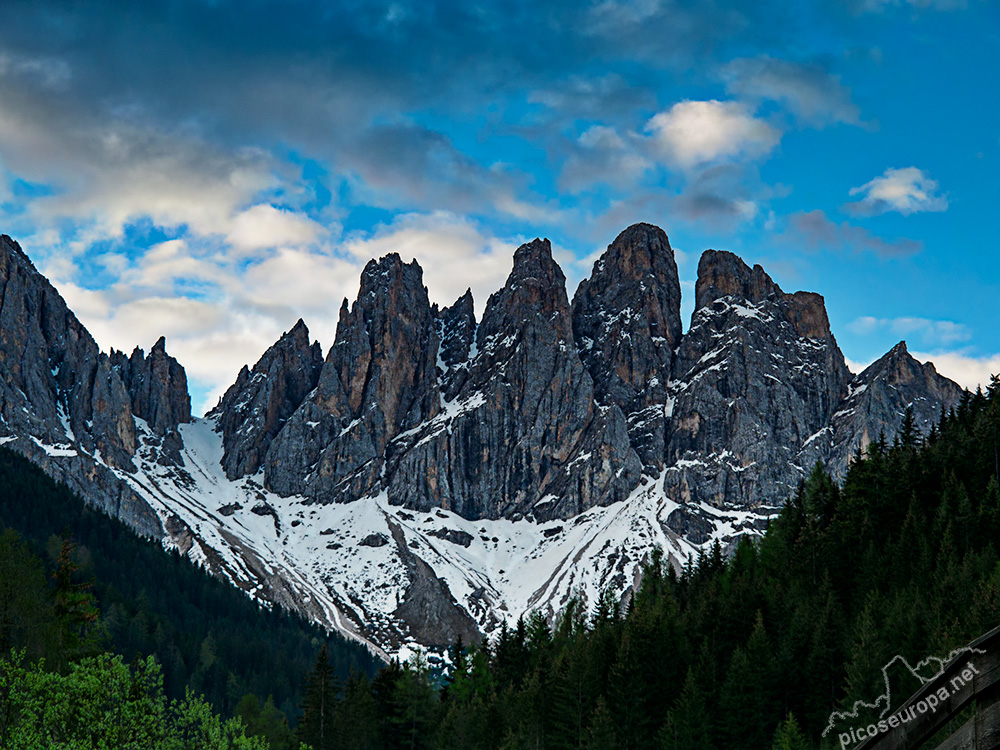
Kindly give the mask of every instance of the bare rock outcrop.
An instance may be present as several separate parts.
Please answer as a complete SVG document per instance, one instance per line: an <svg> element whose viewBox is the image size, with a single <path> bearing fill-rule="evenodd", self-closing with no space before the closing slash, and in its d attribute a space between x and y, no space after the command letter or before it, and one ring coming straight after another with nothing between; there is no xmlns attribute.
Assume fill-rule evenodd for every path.
<svg viewBox="0 0 1000 750"><path fill-rule="evenodd" d="M680 288L676 263L667 236L660 228L647 224L636 224L623 231L595 263L591 277L581 283L574 297L572 311L574 337L582 360L593 378L596 398L601 404L617 404L626 416L631 443L647 469L656 474L663 467L665 455L665 412L674 353L681 341Z"/></svg>
<svg viewBox="0 0 1000 750"><path fill-rule="evenodd" d="M216 430L223 435L223 455L222 464L227 476L232 479L256 473L261 467L273 439L318 383L323 357L318 342L311 344L306 324L300 318L297 323L266 351L251 370L243 366L236 380L209 415L216 418Z"/></svg>

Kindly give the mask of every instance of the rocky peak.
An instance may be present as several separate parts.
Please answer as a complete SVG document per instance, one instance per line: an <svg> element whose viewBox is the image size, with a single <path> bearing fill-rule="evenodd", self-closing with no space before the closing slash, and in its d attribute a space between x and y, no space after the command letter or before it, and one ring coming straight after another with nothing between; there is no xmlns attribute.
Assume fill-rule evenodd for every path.
<svg viewBox="0 0 1000 750"><path fill-rule="evenodd" d="M623 410L628 421L630 437L645 466L657 470L662 467L664 450L664 409L674 350L681 340L680 289L676 263L666 234L660 228L647 224L636 224L623 231L595 263L591 277L581 283L573 299L573 326L576 343L582 360L592 376L598 400L602 403L615 403Z"/></svg>
<svg viewBox="0 0 1000 750"><path fill-rule="evenodd" d="M224 453L221 465L231 479L257 473L274 437L317 384L323 359L319 342L310 344L309 332L304 322L300 320L265 352L251 370L243 367L235 384L226 391L219 404L209 415L217 418L216 429L222 433Z"/></svg>
<svg viewBox="0 0 1000 750"><path fill-rule="evenodd" d="M503 288L489 297L477 341L481 349L484 344L484 337L488 337L498 327L503 328L541 316L552 320L561 338L572 339L565 275L552 256L549 239L536 239L519 247L515 252L512 270Z"/></svg>
<svg viewBox="0 0 1000 750"><path fill-rule="evenodd" d="M665 486L679 498L697 498L722 507L780 504L796 486L803 468L829 456L830 436L825 431L852 378L834 338L830 333L822 297L809 293L785 294L759 265L752 269L732 253L708 250L700 260L693 323L677 351L674 364L675 400L668 439L668 475Z"/></svg>
<svg viewBox="0 0 1000 750"><path fill-rule="evenodd" d="M113 467L134 470L131 459L136 449L135 425L130 413L128 395L121 381L96 343L49 281L39 273L17 243L4 234L0 239L0 415L6 430L22 435L31 435L48 444L75 445L92 455L97 450Z"/></svg>
<svg viewBox="0 0 1000 750"><path fill-rule="evenodd" d="M711 304L714 300L729 296L755 304L773 296L781 296L782 292L760 265L755 265L752 269L740 258L731 252L708 249L703 253L699 262L696 286L696 311Z"/></svg>
<svg viewBox="0 0 1000 750"><path fill-rule="evenodd" d="M357 498L376 485L381 472L382 453L391 438L433 416L440 408L437 374L438 335L435 316L422 281L422 270L416 261L406 264L394 253L368 263L362 274L359 295L352 308L345 303L341 308L335 340L322 367L316 388L295 412L270 446L264 474L269 487L283 493L302 492L323 502L347 495Z"/></svg>
<svg viewBox="0 0 1000 750"><path fill-rule="evenodd" d="M890 441L898 431L908 408L912 410L916 427L925 434L939 421L942 411L957 405L962 395L961 387L938 373L932 363L921 363L909 354L905 341L901 341L888 352L856 376L850 384L847 395L834 415L832 422L832 437L833 447L828 467L835 476L841 477L845 474L851 458L882 434Z"/></svg>
<svg viewBox="0 0 1000 750"><path fill-rule="evenodd" d="M468 362L475 339L476 323L473 298L469 289L454 304L435 314L438 322L438 333L440 341L439 362L443 369L441 376L441 393L446 401L451 401L460 390L468 375Z"/></svg>
<svg viewBox="0 0 1000 750"><path fill-rule="evenodd" d="M759 264L751 268L737 256L727 251L706 250L699 261L695 312L710 305L715 301L727 296L756 305L768 299L783 302L782 309L783 315L801 337L822 339L830 338L831 334L823 297L817 293L800 291L792 294L785 294Z"/></svg>
<svg viewBox="0 0 1000 750"><path fill-rule="evenodd" d="M473 298L470 289L465 292L454 304L445 308L436 315L441 322L441 335L440 358L444 366L451 367L468 359L476 327Z"/></svg>
<svg viewBox="0 0 1000 750"><path fill-rule="evenodd" d="M640 464L630 446L622 411L615 405L603 408L595 404L592 380L582 364L573 344L569 307L563 273L552 257L549 241L537 239L518 248L506 285L490 297L477 333L477 351L462 389L440 415L391 444L389 500L413 508L447 507L467 518L494 518L532 515L541 519L572 516L590 507L623 499L638 480Z"/></svg>
<svg viewBox="0 0 1000 750"><path fill-rule="evenodd" d="M121 352L113 350L110 356L112 367L117 371L129 394L132 414L146 421L152 431L160 437L176 429L179 424L191 421L191 407L185 370L178 361L166 352L165 338L161 336L154 345L147 358L140 347L136 347L128 358Z"/></svg>
<svg viewBox="0 0 1000 750"><path fill-rule="evenodd" d="M353 419L373 407L382 413L385 440L428 415L432 407L425 402L436 378L435 367L437 345L433 314L422 279L422 270L415 260L408 264L403 263L398 254L392 253L377 261L370 260L363 271L358 299L350 312L342 311L335 342L328 355L320 384L320 391L331 392L343 389L350 415ZM330 382L335 374L339 382L339 388Z"/></svg>

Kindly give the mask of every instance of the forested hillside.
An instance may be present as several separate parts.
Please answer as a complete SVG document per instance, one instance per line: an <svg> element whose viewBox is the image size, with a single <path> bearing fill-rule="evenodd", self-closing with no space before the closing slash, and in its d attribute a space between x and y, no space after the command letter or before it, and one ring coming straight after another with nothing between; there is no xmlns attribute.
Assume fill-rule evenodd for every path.
<svg viewBox="0 0 1000 750"><path fill-rule="evenodd" d="M6 655L12 646L28 648L28 657L45 656L50 664L70 658L44 634L52 613L45 609L52 603L44 596L29 605L14 603L12 597L33 595L26 581L44 582L67 564L79 570L72 574L73 586L91 581L96 619L88 632L92 651L107 649L126 660L154 655L162 667L165 694L170 698L183 698L187 687L205 696L218 711L231 716L243 696L250 694L264 703L272 695L274 706L295 721L303 683L322 644L326 644L334 672L344 678L353 670L373 675L379 663L367 649L326 632L278 609L263 609L229 584L216 579L179 554L165 551L157 542L137 537L129 527L90 507L19 455L0 447L0 526L5 527L3 565L0 577L3 612L21 617L24 624L15 632L0 628L0 646ZM58 561L65 551L69 556L61 568Z"/></svg>

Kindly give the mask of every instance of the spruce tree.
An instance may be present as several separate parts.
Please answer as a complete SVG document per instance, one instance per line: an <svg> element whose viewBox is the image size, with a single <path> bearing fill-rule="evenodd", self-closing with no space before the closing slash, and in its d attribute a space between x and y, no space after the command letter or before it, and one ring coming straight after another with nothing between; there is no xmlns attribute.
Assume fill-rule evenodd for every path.
<svg viewBox="0 0 1000 750"><path fill-rule="evenodd" d="M312 746L313 750L330 750L334 748L335 736L335 723L338 687L328 659L327 648L325 642L320 651L313 669L308 676L305 683L304 695L301 706L303 715L296 731L297 739Z"/></svg>
<svg viewBox="0 0 1000 750"><path fill-rule="evenodd" d="M711 721L703 692L694 674L693 670L689 668L685 682L677 702L667 715L667 719L659 735L662 750L710 750L714 747L711 737Z"/></svg>
<svg viewBox="0 0 1000 750"><path fill-rule="evenodd" d="M774 742L772 746L772 750L809 750L809 745L796 720L793 714L789 713L785 720L779 726L775 734Z"/></svg>
<svg viewBox="0 0 1000 750"><path fill-rule="evenodd" d="M51 577L55 581L54 606L58 629L59 647L55 661L60 669L65 669L70 661L98 654L101 637L98 620L100 613L94 596L91 591L92 583L75 581L79 569L73 559L75 545L68 536L62 540L56 570Z"/></svg>

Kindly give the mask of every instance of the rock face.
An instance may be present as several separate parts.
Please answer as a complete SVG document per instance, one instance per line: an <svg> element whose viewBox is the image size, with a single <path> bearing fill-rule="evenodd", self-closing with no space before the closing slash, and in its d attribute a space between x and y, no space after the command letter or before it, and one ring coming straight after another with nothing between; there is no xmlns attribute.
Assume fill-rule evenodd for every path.
<svg viewBox="0 0 1000 750"><path fill-rule="evenodd" d="M908 353L905 342L900 342L884 356L870 365L850 383L848 394L833 417L830 429L831 454L826 466L836 478L843 478L851 459L882 433L889 441L897 434L902 424L907 408L912 409L915 425L922 434L926 434L940 420L942 409L957 405L963 391L957 384L939 374L932 363L921 364Z"/></svg>
<svg viewBox="0 0 1000 750"><path fill-rule="evenodd" d="M674 361L673 408L668 440L666 486L668 494L683 502L705 502L720 508L779 505L794 489L802 475L816 459L825 460L822 450L811 451L809 444L826 427L846 394L851 375L829 327L822 296L806 293L785 294L758 265L751 269L732 253L706 251L699 262L695 310L689 332L684 336Z"/></svg>
<svg viewBox="0 0 1000 750"><path fill-rule="evenodd" d="M637 224L623 231L595 264L590 278L581 283L573 299L573 331L581 359L593 378L596 398L603 405L617 404L626 416L630 441L648 472L658 473L665 461L665 412L674 353L681 341L680 290L677 267L666 234L659 228L646 224Z"/></svg>
<svg viewBox="0 0 1000 750"><path fill-rule="evenodd" d="M386 485L390 502L416 508L445 507L467 518L499 518L530 514L539 519L573 516L588 508L622 499L637 483L640 465L628 442L625 420L617 405L601 406L595 402L592 380L576 353L564 275L552 258L549 241L536 240L516 250L513 269L503 289L491 296L476 335L475 353L467 363L468 377L451 401L446 401L440 415L399 437L390 447L391 478Z"/></svg>
<svg viewBox="0 0 1000 750"><path fill-rule="evenodd" d="M134 423L131 418L129 397L121 381L113 372L109 361L48 281L40 275L15 242L5 235L0 238L0 367L2 371L2 400L0 414L8 428L16 432L15 426L26 427L29 433L49 443L69 439L90 453L98 450L114 467L129 468L136 446Z"/></svg>
<svg viewBox="0 0 1000 750"><path fill-rule="evenodd" d="M350 310L345 299L334 343L322 367L317 386L291 416L269 447L265 468L266 486L282 494L301 493L320 502L355 500L374 488L381 477L386 445L399 434L434 416L440 408L436 367L438 344L435 317L422 282L422 271L416 262L405 264L394 254L368 264L363 271L358 299Z"/></svg>
<svg viewBox="0 0 1000 750"><path fill-rule="evenodd" d="M35 268L16 242L5 235L0 236L0 440L21 452L100 507L128 521L146 533L157 533L160 525L153 512L107 470L93 464L97 455L105 465L127 472L134 471L133 458L138 444L128 391L109 360L50 283Z"/></svg>
<svg viewBox="0 0 1000 750"><path fill-rule="evenodd" d="M482 323L477 328L471 292L441 312L430 306L419 266L392 255L367 265L354 307L343 306L336 338L319 375L317 384L274 437L264 461L266 487L282 494L301 493L321 503L352 500L385 490L391 503L418 509L444 507L470 519L532 514L537 518L564 517L623 498L636 484L640 464L630 447L624 417L615 403L604 407L595 402L591 378L576 354L564 278L547 241L537 240L518 249L507 285L489 299ZM235 433L244 420L225 400L218 410L224 439L236 445Z"/></svg>
<svg viewBox="0 0 1000 750"><path fill-rule="evenodd" d="M245 366L240 372L234 385L229 388L209 416L217 416L216 430L223 434L223 468L230 479L255 474L260 469L273 439L317 384L323 361L322 352L318 343L310 343L308 330L301 318L295 326L270 347L250 371Z"/></svg>
<svg viewBox="0 0 1000 750"><path fill-rule="evenodd" d="M441 394L445 401L452 401L461 390L468 378L470 354L475 343L476 327L473 298L470 289L452 305L436 314L438 325L438 336L440 341L439 366L441 370Z"/></svg>
<svg viewBox="0 0 1000 750"><path fill-rule="evenodd" d="M160 337L146 358L142 349L136 347L128 358L121 352L113 350L110 356L112 367L117 371L129 394L132 414L145 420L154 433L161 436L175 430L179 424L191 422L191 408L185 371L178 361L166 353L164 337Z"/></svg>

